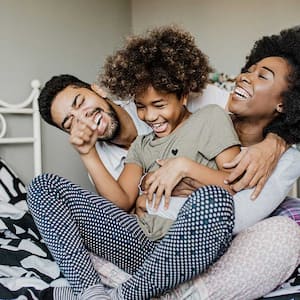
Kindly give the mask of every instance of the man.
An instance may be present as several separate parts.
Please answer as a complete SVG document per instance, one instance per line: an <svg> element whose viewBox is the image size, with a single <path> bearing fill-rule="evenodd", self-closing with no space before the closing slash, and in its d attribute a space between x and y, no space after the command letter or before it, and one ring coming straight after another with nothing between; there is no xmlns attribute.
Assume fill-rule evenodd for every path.
<svg viewBox="0 0 300 300"><path fill-rule="evenodd" d="M122 107L107 99L105 94L95 86L92 87L72 76L66 75L62 75L53 78L46 84L39 98L40 112L45 121L69 133L70 133L70 142L75 146L88 170L93 169L93 161L100 158L96 157L87 160L86 155L92 147L96 147L99 155L107 168L115 177L118 177L123 165L123 161L130 145L135 138L137 134L144 134L150 131L137 117L135 112L135 108L131 102L121 102ZM287 263L294 254L284 252L286 256L286 264L282 264L280 273L285 275L278 279L274 278L274 287L281 282L283 277L287 278L293 269ZM283 149L284 142L275 142L281 140L275 136L271 135L263 142L262 147L257 149L264 149L264 144L277 144L276 149ZM203 99L214 93L223 93L214 89L214 87L208 87L202 95ZM232 259L234 251L240 252L241 243L230 247L231 255L229 261ZM256 230L254 227L249 236L242 241L248 242L255 238ZM92 178L95 184L97 190L100 194L102 189L99 189L97 183L102 178ZM241 292L242 287L236 286L236 293ZM263 279L265 275L263 272L260 274L255 274ZM267 235L261 242L266 243L269 235ZM209 271L208 276L214 276L213 271ZM189 103L193 105L199 98ZM262 260L268 255L261 255ZM233 262L232 267L238 267ZM296 259L294 269L298 263ZM247 232L242 235L247 237ZM258 230L258 234L261 234L261 230ZM228 254L224 254L225 260ZM232 269L227 272L234 272ZM290 249L292 252L296 249ZM267 149L269 152L269 145Z"/></svg>

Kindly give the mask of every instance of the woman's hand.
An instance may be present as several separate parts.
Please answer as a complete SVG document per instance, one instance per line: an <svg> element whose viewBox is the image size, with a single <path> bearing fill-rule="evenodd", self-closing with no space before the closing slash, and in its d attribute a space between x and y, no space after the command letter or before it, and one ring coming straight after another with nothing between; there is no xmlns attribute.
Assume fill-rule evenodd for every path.
<svg viewBox="0 0 300 300"><path fill-rule="evenodd" d="M171 195L174 188L181 180L184 176L184 171L185 166L184 162L185 158L181 157L176 158L172 158L163 160L157 160L157 162L161 167L157 170L147 176L144 186L145 193L146 193L149 201L152 201L154 192L155 193L154 208L158 208L160 202L163 195L165 196L165 208L168 208L170 200Z"/></svg>
<svg viewBox="0 0 300 300"><path fill-rule="evenodd" d="M237 192L243 189L256 187L250 198L255 199L259 194L263 188L267 180L276 166L282 154L287 148L286 143L281 138L274 134L268 134L268 136L261 142L252 146L243 149L235 159L228 163L224 164L224 168L234 168L225 181L226 183L230 185L233 190Z"/></svg>

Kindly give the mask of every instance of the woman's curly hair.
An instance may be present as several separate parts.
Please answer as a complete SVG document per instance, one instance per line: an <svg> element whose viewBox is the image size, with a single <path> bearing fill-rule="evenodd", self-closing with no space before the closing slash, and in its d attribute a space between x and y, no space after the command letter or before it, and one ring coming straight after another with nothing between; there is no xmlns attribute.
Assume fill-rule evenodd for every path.
<svg viewBox="0 0 300 300"><path fill-rule="evenodd" d="M292 68L292 71L288 79L288 90L283 93L283 112L276 117L264 130L264 135L270 132L275 133L284 139L289 144L300 143L300 26L295 27L283 30L277 35L266 36L257 41L246 60L246 64L242 69L242 73L252 65L267 57L276 56L286 59Z"/></svg>
<svg viewBox="0 0 300 300"><path fill-rule="evenodd" d="M108 57L104 66L104 70L103 74L99 76L99 83L105 86L114 94L122 98L134 97L144 92L150 86L161 92L171 93L175 93L178 98L191 92L201 92L208 80L208 75L211 70L206 55L198 48L192 35L182 30L175 26L167 26L157 28L147 32L146 35L133 36L128 39L123 49L121 49L113 55Z"/></svg>

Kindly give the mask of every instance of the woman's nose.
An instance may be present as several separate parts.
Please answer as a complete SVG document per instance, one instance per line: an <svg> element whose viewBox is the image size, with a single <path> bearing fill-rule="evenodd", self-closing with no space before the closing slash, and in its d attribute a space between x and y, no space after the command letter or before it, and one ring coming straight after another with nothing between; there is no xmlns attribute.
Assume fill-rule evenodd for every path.
<svg viewBox="0 0 300 300"><path fill-rule="evenodd" d="M251 81L251 74L249 73L242 73L240 76L240 81L247 82L245 83L250 83Z"/></svg>

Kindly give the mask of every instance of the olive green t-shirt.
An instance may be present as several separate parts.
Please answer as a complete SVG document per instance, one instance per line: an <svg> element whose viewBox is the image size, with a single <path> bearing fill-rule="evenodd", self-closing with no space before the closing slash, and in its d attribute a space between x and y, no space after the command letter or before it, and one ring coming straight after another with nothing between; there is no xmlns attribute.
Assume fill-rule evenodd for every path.
<svg viewBox="0 0 300 300"><path fill-rule="evenodd" d="M163 159L175 157L186 157L211 168L218 169L214 158L229 147L240 144L238 137L235 131L231 120L227 113L223 109L216 105L209 105L192 114L181 126L173 131L170 135L160 138L156 138L153 132L143 136L138 136L129 149L125 163L134 163L142 167L144 173L158 169L157 159ZM142 228L148 237L155 240L161 238L168 230L173 222L173 220L165 219L158 216L146 214L145 216L139 219L139 223Z"/></svg>

